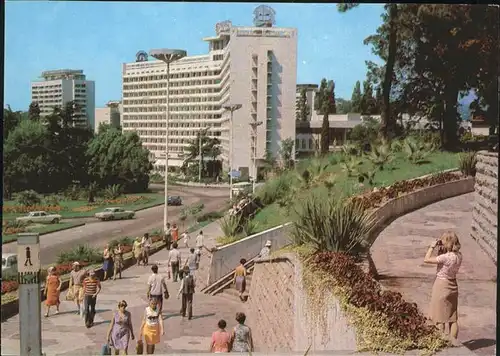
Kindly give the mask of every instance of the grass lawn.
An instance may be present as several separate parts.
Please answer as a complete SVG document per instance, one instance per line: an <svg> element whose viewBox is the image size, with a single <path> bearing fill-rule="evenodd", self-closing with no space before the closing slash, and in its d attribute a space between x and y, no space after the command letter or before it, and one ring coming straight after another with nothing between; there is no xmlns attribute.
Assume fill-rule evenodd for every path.
<svg viewBox="0 0 500 356"><path fill-rule="evenodd" d="M63 222L65 223L53 224L39 225L31 227L32 228L28 227L26 232L36 232L42 235L50 233L75 227L84 225L84 223L72 222ZM2 244L12 242L17 240L17 234L8 234L2 233Z"/></svg>
<svg viewBox="0 0 500 356"><path fill-rule="evenodd" d="M374 179L374 186L380 187L390 185L397 181L414 178L428 174L458 167L458 154L447 152L434 152L428 156L426 163L418 165L410 163L402 153L396 153L392 162L382 171L377 170ZM342 172L342 167L340 163L340 155L332 154L324 159L324 163L329 162L329 166L327 170L335 174L335 180L334 193L338 196L349 196L358 193L363 189L370 188L366 183L364 188L358 187L358 180L354 177L348 177L346 172ZM291 219L286 209L280 207L276 202L263 208L255 215L254 219L258 224L257 231L260 232L285 223L290 221ZM360 167L362 169L370 170L374 168L370 161L364 158ZM297 169L301 171L308 166L310 160L305 160L300 162ZM326 193L326 187L314 188L314 191ZM309 192L303 192L304 195Z"/></svg>
<svg viewBox="0 0 500 356"><path fill-rule="evenodd" d="M89 204L86 200L64 200L59 203L62 209L59 213L64 218L91 217L96 213L107 207L114 206L123 208L127 210L131 210L135 211L163 204L164 202L164 195L157 193L141 193L139 194L131 194L119 197L118 200L126 198L124 197L142 196L148 199L138 201L134 203L127 203L121 204L117 203L106 205L95 205L89 206L89 210L83 209L87 211L78 211ZM26 215L22 213L4 213L2 220L8 220L21 216ZM4 207L10 207L20 205L15 201L4 201Z"/></svg>

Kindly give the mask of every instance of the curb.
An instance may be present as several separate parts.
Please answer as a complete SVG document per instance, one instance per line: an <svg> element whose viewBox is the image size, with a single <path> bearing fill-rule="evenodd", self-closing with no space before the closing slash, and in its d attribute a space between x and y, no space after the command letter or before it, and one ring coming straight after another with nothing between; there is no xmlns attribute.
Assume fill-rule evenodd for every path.
<svg viewBox="0 0 500 356"><path fill-rule="evenodd" d="M3 322L19 313L19 299L17 298L10 302L1 305L1 321ZM135 265L135 261L132 255L126 259L124 259L122 271L123 271ZM162 250L166 245L162 242L156 242L156 246L152 247L150 254L152 255ZM95 270L97 276L101 281L104 273L102 267ZM69 285L69 279L62 282L61 292L67 290ZM45 297L43 294L43 288L41 288L41 302L45 301Z"/></svg>
<svg viewBox="0 0 500 356"><path fill-rule="evenodd" d="M68 230L74 228L80 227L86 225L86 223L80 223L75 225L66 227L61 229L56 230L47 232L39 233L40 236L52 233ZM8 244L18 241L16 240L11 240L7 242L2 242L2 245ZM6 236L10 236L8 235L3 235Z"/></svg>

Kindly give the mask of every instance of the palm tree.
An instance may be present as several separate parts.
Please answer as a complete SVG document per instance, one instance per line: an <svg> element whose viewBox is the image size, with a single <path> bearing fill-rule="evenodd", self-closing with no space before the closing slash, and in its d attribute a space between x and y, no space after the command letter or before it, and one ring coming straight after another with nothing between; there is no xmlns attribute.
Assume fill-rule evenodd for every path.
<svg viewBox="0 0 500 356"><path fill-rule="evenodd" d="M214 138L207 136L206 132L199 132L196 138L189 141L189 144L186 148L184 152L184 157L183 168L186 169L189 164L199 159L204 166L204 158L208 156L213 161L217 160L221 153L220 141L218 138ZM201 150L200 147L200 140L201 142ZM201 168L204 170L204 167Z"/></svg>

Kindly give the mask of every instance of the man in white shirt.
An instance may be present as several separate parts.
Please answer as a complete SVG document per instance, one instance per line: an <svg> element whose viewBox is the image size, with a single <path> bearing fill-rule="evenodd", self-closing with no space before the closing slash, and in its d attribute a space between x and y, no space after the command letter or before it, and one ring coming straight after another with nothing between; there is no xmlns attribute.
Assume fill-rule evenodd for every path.
<svg viewBox="0 0 500 356"><path fill-rule="evenodd" d="M164 277L158 273L158 267L156 264L151 267L152 275L148 279L148 290L147 295L148 299L155 299L159 308L160 315L162 311L162 303L163 297L168 298L168 291L166 283Z"/></svg>
<svg viewBox="0 0 500 356"><path fill-rule="evenodd" d="M258 258L266 258L270 256L270 252L272 244L271 240L267 240L265 245L261 250L258 256Z"/></svg>
<svg viewBox="0 0 500 356"><path fill-rule="evenodd" d="M145 233L143 237L141 242L143 247L144 254L143 256L143 260L144 266L147 266L150 252L150 249L152 245L152 240L148 233Z"/></svg>
<svg viewBox="0 0 500 356"><path fill-rule="evenodd" d="M196 252L199 256L201 258L202 249L204 246L204 240L203 231L200 230L200 231L196 238Z"/></svg>
<svg viewBox="0 0 500 356"><path fill-rule="evenodd" d="M172 246L172 250L170 250L167 265L171 267L172 273L172 277L174 282L178 282L177 281L179 274L179 270L181 262L181 255L177 248L178 248L178 244L175 242Z"/></svg>

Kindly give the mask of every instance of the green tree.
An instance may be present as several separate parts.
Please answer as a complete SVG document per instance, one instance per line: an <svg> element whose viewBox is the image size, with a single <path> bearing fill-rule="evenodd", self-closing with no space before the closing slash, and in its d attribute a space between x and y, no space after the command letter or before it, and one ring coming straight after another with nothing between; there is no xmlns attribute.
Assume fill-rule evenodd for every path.
<svg viewBox="0 0 500 356"><path fill-rule="evenodd" d="M282 163L285 169L289 169L293 164L293 154L294 150L295 142L293 138L288 138L281 141L281 146L279 152Z"/></svg>
<svg viewBox="0 0 500 356"><path fill-rule="evenodd" d="M375 100L373 96L373 89L371 84L367 79L363 84L363 92L361 100L361 113L365 115L371 115L376 113L376 104Z"/></svg>
<svg viewBox="0 0 500 356"><path fill-rule="evenodd" d="M360 81L357 81L353 90L352 96L351 97L351 101L352 111L356 113L361 113L362 111L362 106L361 108L362 103L362 99L361 86Z"/></svg>
<svg viewBox="0 0 500 356"><path fill-rule="evenodd" d="M329 131L330 129L329 124L328 103L329 102L324 102L323 106L323 118L320 137L320 148L321 154L325 154L329 152L330 138Z"/></svg>
<svg viewBox="0 0 500 356"><path fill-rule="evenodd" d="M326 78L323 78L321 81L320 86L315 97L314 108L315 111L321 111L323 107L324 95L328 85Z"/></svg>
<svg viewBox="0 0 500 356"><path fill-rule="evenodd" d="M8 136L10 132L11 132L20 124L21 120L21 112L19 111L14 112L9 105L4 109L3 122L3 137L5 140Z"/></svg>
<svg viewBox="0 0 500 356"><path fill-rule="evenodd" d="M337 98L336 101L336 105L337 113L340 114L347 114L353 112L352 106L352 102L350 100L346 100L342 98Z"/></svg>
<svg viewBox="0 0 500 356"><path fill-rule="evenodd" d="M205 167L205 157L210 157L212 161L216 161L221 153L221 144L219 139L209 137L206 132L198 132L196 138L189 141L189 143L185 150L184 154L185 156L183 164L183 169L185 172L190 164L199 164L199 157L201 152L202 172L202 176L206 173L213 177L220 174L219 170L212 169L219 166L213 163L213 162ZM201 151L200 149L200 137L201 138ZM208 172L208 167L213 168Z"/></svg>
<svg viewBox="0 0 500 356"><path fill-rule="evenodd" d="M30 102L28 113L28 119L34 121L39 121L41 116L41 111L38 103L36 102L32 102L31 104Z"/></svg>
<svg viewBox="0 0 500 356"><path fill-rule="evenodd" d="M304 122L308 121L308 120L310 113L310 108L307 102L307 91L304 87L301 91L300 96L298 103L297 114L297 119L300 121Z"/></svg>
<svg viewBox="0 0 500 356"><path fill-rule="evenodd" d="M382 89L380 85L377 85L375 93L375 110L374 114L381 114L382 110L383 102Z"/></svg>
<svg viewBox="0 0 500 356"><path fill-rule="evenodd" d="M390 100L391 91L394 74L394 68L396 60L397 46L397 35L398 29L397 25L398 17L398 4L390 3L385 6L386 12L384 15L384 25L387 24L384 29L388 36L383 37L379 36L380 43L384 45L384 51L378 51L378 53L385 62L385 68L383 72L382 91L383 102L381 124L381 129L380 133L383 138L389 138L393 129L393 123L394 121L391 115ZM337 7L339 12L345 12L359 5L358 3L348 3L346 4L338 4ZM367 43L368 38L365 42Z"/></svg>
<svg viewBox="0 0 500 356"><path fill-rule="evenodd" d="M149 182L149 173L154 168L149 158L149 151L143 147L139 137L135 132L124 133L114 128L110 128L95 136L90 142L86 153L89 161L88 166L88 173L93 182L95 181L102 187L118 184L124 189L124 192L142 192L147 190Z"/></svg>
<svg viewBox="0 0 500 356"><path fill-rule="evenodd" d="M335 96L335 83L333 80L329 82L329 84L327 94L328 94L327 98L329 102L329 105L328 110L329 114L337 114L337 108Z"/></svg>

